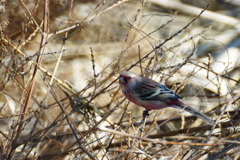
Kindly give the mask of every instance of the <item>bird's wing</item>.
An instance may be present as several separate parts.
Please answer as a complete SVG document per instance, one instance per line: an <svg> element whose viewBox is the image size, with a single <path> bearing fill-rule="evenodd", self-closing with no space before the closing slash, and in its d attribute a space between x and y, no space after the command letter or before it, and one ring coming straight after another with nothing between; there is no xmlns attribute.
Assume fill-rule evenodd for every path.
<svg viewBox="0 0 240 160"><path fill-rule="evenodd" d="M149 82L149 80L147 81L143 81L139 83L139 90L142 90L139 93L138 97L142 100L161 100L174 99L178 99L182 98L168 88L159 83L158 83L154 81Z"/></svg>

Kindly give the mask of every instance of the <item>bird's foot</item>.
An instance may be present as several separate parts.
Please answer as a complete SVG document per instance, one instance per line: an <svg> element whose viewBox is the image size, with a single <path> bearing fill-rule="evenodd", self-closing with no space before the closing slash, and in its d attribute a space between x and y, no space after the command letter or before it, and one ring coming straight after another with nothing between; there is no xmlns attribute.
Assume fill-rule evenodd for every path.
<svg viewBox="0 0 240 160"><path fill-rule="evenodd" d="M142 125L144 123L141 121L139 122L133 122L133 125L136 127L138 127Z"/></svg>

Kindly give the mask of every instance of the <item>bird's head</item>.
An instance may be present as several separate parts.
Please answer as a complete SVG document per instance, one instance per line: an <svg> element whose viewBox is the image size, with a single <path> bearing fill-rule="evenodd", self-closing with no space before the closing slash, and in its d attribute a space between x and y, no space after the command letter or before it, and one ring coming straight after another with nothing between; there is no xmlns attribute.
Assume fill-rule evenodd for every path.
<svg viewBox="0 0 240 160"><path fill-rule="evenodd" d="M120 86L121 85L133 85L137 83L141 78L141 77L134 73L129 71L124 71L126 72L121 73L119 79Z"/></svg>

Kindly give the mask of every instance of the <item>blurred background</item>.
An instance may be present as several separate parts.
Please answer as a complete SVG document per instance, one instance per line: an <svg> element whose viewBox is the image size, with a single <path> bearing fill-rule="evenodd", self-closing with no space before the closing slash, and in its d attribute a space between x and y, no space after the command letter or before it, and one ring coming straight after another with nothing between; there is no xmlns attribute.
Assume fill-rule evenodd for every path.
<svg viewBox="0 0 240 160"><path fill-rule="evenodd" d="M0 51L0 84L0 159L165 159L236 159L240 157L238 144L239 140L240 59L240 22L240 1L236 0L195 1L185 0L81 0L30 0L8 1L2 0L0 4ZM215 125L211 126L185 112L170 108L152 111L144 124L139 126L133 124L140 121L144 109L126 100L119 89L118 75L126 69L160 82L182 96L185 103L215 120Z"/></svg>

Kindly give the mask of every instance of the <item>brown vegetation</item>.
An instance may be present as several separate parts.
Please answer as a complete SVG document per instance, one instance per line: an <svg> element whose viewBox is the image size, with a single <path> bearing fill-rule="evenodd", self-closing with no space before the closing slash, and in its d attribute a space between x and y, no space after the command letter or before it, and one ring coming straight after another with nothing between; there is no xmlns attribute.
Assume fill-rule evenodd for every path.
<svg viewBox="0 0 240 160"><path fill-rule="evenodd" d="M83 1L47 0L21 0L17 1L0 1L1 18L0 31L1 58L0 67L1 76L0 81L0 159L133 159L210 159L223 158L238 159L240 155L238 146L240 142L239 134L240 64L239 19L235 18L240 16L237 2L227 3L216 1L202 1L198 3L190 1L167 1L163 0L135 1L127 0L115 1L87 0ZM130 70L161 82L183 97L183 101L215 120L215 125L211 126L185 112L169 108L157 111L151 111L149 116L143 125L136 126L134 122L140 121L143 109L131 103L125 99L119 89L118 80L119 73L126 70Z"/></svg>

